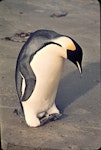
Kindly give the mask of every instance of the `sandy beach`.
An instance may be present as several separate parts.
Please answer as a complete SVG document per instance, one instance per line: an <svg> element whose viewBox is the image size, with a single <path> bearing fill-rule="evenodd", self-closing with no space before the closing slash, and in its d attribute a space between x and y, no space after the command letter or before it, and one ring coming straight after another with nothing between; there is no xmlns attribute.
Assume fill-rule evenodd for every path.
<svg viewBox="0 0 101 150"><path fill-rule="evenodd" d="M0 112L1 134L1 146L2 150L99 150L101 147L101 111L100 88L100 21L100 6L98 0L38 0L1 0L0 3ZM38 128L31 128L27 126L24 119L17 116L14 112L15 109L20 108L20 106L15 87L15 71L16 61L21 48L24 43L31 32L40 29L46 29L53 30L59 33L67 35L71 37L77 41L81 46L83 50L83 75L81 79L78 71L74 65L66 59L59 87L56 98L56 102L57 106L63 114L62 118L56 121L48 123Z"/></svg>

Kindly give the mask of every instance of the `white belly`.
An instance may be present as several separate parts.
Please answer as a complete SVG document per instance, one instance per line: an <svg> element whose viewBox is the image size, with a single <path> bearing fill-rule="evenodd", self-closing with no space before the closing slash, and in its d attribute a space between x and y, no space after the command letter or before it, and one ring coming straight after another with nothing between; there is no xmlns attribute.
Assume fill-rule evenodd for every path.
<svg viewBox="0 0 101 150"><path fill-rule="evenodd" d="M29 109L33 111L35 114L35 112L40 113L48 110L54 103L57 91L58 86L60 79L64 60L62 56L61 58L61 54L63 49L60 47L56 45L50 45L42 49L36 54L32 60L30 65L31 65L33 71L36 76L36 83L35 87L31 96L27 101L23 102L23 104L28 106L29 104Z"/></svg>

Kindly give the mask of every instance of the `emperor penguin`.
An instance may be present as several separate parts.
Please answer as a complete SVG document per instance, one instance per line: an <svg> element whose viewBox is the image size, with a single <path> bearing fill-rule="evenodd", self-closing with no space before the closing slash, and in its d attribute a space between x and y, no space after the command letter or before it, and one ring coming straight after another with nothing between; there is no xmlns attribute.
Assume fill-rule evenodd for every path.
<svg viewBox="0 0 101 150"><path fill-rule="evenodd" d="M55 103L55 99L57 92L58 87L61 76L62 71L65 58L66 59L68 59L75 64L81 74L82 72L82 60L83 54L82 49L76 41L70 37L66 35L63 35L51 30L46 30L42 29L34 32L33 32L23 46L18 56L15 75L16 87L21 106L24 113L24 115L27 125L31 127L37 127L43 124L44 121L41 120L41 118L46 118L45 120L49 119L53 117L54 120L60 117L62 115L61 114L57 107Z"/></svg>

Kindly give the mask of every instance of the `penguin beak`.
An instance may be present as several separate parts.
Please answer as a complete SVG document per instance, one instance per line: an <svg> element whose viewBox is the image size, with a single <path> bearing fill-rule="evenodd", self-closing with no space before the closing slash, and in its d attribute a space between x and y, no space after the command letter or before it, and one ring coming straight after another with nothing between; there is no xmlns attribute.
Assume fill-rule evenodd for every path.
<svg viewBox="0 0 101 150"><path fill-rule="evenodd" d="M76 65L80 73L81 76L82 74L82 68L78 61L76 61Z"/></svg>
<svg viewBox="0 0 101 150"><path fill-rule="evenodd" d="M75 64L78 69L80 73L80 78L82 75L82 64L81 66L82 62L82 55L83 57L82 49L81 48L77 46L77 49L73 51L71 50L67 50L67 57L71 62Z"/></svg>

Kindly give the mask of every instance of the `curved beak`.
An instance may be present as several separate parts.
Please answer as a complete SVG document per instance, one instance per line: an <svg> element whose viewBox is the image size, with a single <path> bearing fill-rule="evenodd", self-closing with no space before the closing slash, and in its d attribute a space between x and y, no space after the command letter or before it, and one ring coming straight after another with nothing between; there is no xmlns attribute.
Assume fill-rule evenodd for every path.
<svg viewBox="0 0 101 150"><path fill-rule="evenodd" d="M78 61L76 61L76 65L80 73L81 75L82 73L82 68Z"/></svg>

